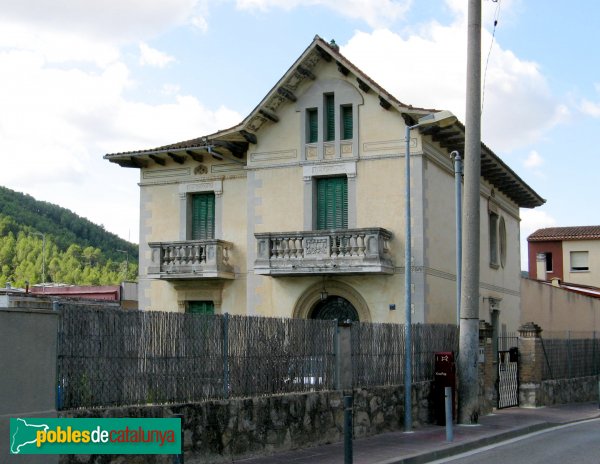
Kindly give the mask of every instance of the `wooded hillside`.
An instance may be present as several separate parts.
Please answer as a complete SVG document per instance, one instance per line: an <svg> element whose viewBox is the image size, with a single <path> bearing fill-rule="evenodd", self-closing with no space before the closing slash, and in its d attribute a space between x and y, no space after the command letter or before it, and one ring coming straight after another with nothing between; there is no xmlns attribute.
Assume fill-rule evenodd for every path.
<svg viewBox="0 0 600 464"><path fill-rule="evenodd" d="M60 206L37 200L28 195L0 187L0 286L5 286L8 281L14 286L24 287L26 280L32 285L42 282L43 277L49 282L85 285L101 285L116 284L124 280L135 280L137 276L138 247L105 230L101 227ZM45 247L45 261L41 253Z"/></svg>

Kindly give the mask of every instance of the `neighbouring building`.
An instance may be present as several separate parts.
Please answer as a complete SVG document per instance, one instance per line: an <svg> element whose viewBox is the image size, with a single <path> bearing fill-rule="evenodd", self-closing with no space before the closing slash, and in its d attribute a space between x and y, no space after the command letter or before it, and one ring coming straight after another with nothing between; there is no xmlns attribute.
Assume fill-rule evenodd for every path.
<svg viewBox="0 0 600 464"><path fill-rule="evenodd" d="M39 284L25 289L8 287L0 289L0 309L16 308L25 309L53 309L53 303L68 303L92 306L117 307L124 309L138 309L137 295L138 291L136 282L126 282L119 285L95 286L80 286L64 284Z"/></svg>
<svg viewBox="0 0 600 464"><path fill-rule="evenodd" d="M600 287L600 226L576 226L574 227L556 227L540 229L531 234L528 238L528 257L529 277L533 279L542 280L558 279L562 282L566 282L583 286Z"/></svg>
<svg viewBox="0 0 600 464"><path fill-rule="evenodd" d="M198 138L146 150L108 154L104 158L120 166L140 169L140 253L139 300L141 309L313 318L336 318L383 322L404 322L405 173L405 127L438 110L420 108L400 102L344 57L334 43L329 44L317 36L251 113L237 126ZM456 274L454 180L451 150L464 151L464 126L458 121L447 127L428 125L411 131L412 289L414 323L452 323L456 321L455 296ZM534 208L545 201L489 148L481 144L481 319L515 330L519 322L520 291L519 208Z"/></svg>

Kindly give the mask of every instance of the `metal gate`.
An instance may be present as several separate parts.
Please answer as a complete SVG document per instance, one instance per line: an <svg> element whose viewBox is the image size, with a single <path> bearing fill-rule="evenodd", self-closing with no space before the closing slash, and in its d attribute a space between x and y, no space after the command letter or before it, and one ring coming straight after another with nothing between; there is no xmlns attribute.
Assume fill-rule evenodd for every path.
<svg viewBox="0 0 600 464"><path fill-rule="evenodd" d="M519 402L518 364L518 349L516 347L503 351L498 351L498 409L510 407L514 406L518 406Z"/></svg>

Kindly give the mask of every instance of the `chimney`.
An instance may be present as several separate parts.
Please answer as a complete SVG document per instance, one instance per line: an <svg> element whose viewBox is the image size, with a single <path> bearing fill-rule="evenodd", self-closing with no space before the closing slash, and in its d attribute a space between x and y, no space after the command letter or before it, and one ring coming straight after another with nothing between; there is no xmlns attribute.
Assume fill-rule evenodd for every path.
<svg viewBox="0 0 600 464"><path fill-rule="evenodd" d="M546 253L537 253L536 256L536 276L537 280L541 280L545 281L547 280L546 269Z"/></svg>

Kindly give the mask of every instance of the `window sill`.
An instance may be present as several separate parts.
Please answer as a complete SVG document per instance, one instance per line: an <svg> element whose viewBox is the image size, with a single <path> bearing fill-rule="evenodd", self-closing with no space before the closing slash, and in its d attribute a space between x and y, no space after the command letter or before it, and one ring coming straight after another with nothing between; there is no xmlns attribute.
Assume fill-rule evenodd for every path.
<svg viewBox="0 0 600 464"><path fill-rule="evenodd" d="M589 269L585 270L576 270L572 269L571 268L570 273L589 273L590 271Z"/></svg>

